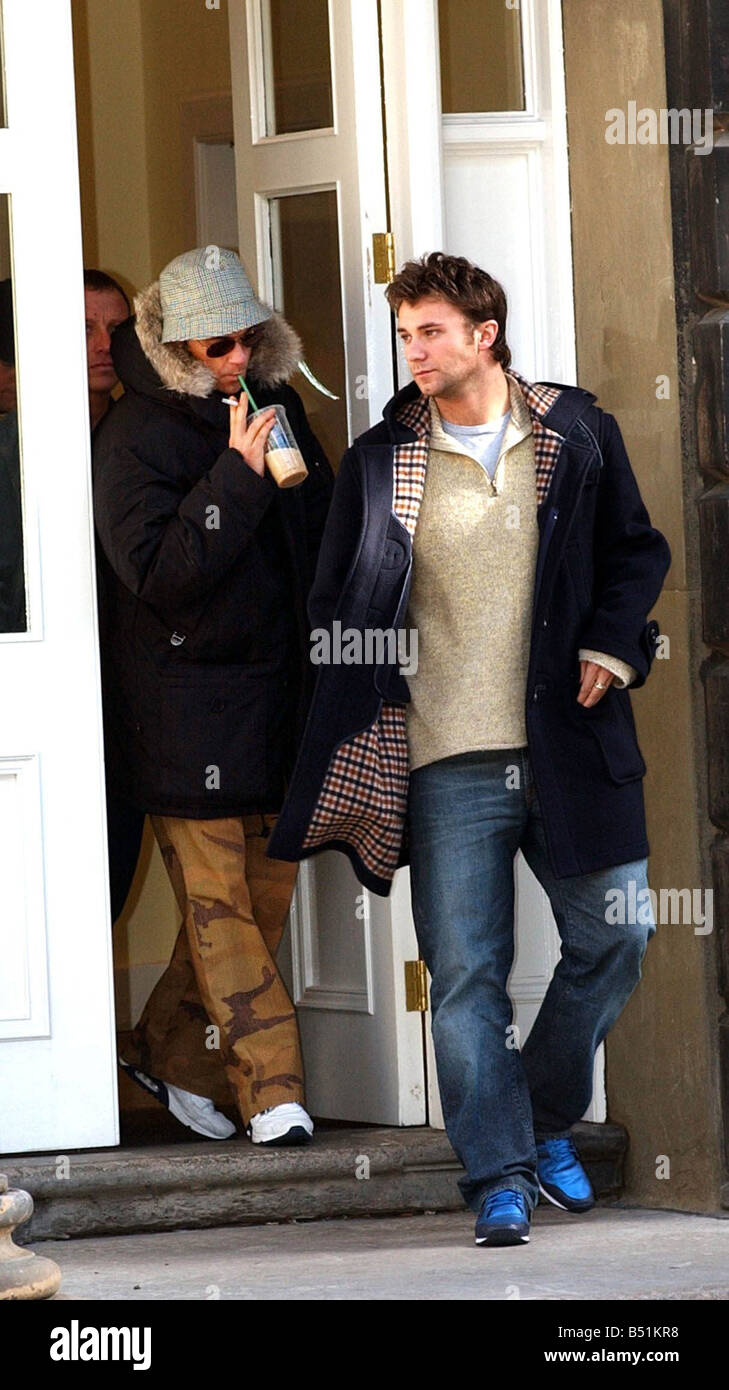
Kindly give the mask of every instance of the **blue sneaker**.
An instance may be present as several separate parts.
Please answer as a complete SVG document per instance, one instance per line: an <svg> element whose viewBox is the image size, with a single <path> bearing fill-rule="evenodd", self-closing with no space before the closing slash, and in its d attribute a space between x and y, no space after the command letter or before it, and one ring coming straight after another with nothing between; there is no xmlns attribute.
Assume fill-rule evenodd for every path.
<svg viewBox="0 0 729 1390"><path fill-rule="evenodd" d="M475 1241L476 1245L504 1246L529 1242L530 1217L524 1193L520 1190L504 1189L485 1196L475 1227Z"/></svg>
<svg viewBox="0 0 729 1390"><path fill-rule="evenodd" d="M584 1212L594 1207L596 1199L589 1179L580 1161L572 1137L546 1139L537 1144L537 1174L541 1193L556 1206L571 1212Z"/></svg>

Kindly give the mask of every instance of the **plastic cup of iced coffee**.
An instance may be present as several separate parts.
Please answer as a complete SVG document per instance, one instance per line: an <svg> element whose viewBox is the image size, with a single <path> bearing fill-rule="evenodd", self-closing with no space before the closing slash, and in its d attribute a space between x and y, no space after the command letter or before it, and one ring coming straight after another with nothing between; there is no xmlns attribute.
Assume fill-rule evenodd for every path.
<svg viewBox="0 0 729 1390"><path fill-rule="evenodd" d="M247 418L249 423L258 416L272 409L275 411L275 419L266 441L264 455L265 463L279 488L289 488L301 484L309 473L289 423L285 409L281 404L274 404L250 413Z"/></svg>

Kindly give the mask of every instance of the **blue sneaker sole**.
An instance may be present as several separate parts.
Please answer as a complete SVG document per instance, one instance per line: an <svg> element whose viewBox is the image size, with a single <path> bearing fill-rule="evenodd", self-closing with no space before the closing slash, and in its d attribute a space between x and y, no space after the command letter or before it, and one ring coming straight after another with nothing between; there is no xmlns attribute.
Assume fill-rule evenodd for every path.
<svg viewBox="0 0 729 1390"><path fill-rule="evenodd" d="M586 1199L571 1199L557 1187L551 1190L539 1180L539 1189L541 1194L551 1203L561 1209L578 1214L592 1209L596 1204L594 1196Z"/></svg>
<svg viewBox="0 0 729 1390"><path fill-rule="evenodd" d="M476 1234L475 1241L476 1245L497 1247L502 1246L511 1246L529 1242L530 1237L528 1233L524 1234L515 1229L505 1228L498 1228L482 1236Z"/></svg>

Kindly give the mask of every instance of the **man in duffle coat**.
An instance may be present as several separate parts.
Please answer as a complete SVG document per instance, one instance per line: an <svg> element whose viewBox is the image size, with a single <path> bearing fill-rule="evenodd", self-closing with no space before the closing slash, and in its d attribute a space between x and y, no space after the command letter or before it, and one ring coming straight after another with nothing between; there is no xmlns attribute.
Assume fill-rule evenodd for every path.
<svg viewBox="0 0 729 1390"><path fill-rule="evenodd" d="M370 663L320 665L303 743L268 853L294 860L331 848L346 852L364 886L386 896L397 866L410 862L413 912L420 949L432 976L433 1033L446 1130L466 1170L460 1189L477 1216L477 1244L525 1243L538 1193L569 1211L586 1211L595 1198L569 1133L590 1104L595 1052L635 987L654 920L624 921L609 907L645 889L648 852L642 786L645 764L638 746L628 689L643 685L658 645L658 623L648 619L670 563L669 545L649 521L616 422L585 389L527 381L510 367L504 291L489 275L462 258L435 253L405 266L387 292L414 381L387 403L382 422L357 439L342 461L308 606L312 628L337 633L417 629L418 669L405 680L393 644L372 644ZM516 1047L506 983L513 959L514 857L519 848L548 895L561 938L561 958L524 1048Z"/></svg>

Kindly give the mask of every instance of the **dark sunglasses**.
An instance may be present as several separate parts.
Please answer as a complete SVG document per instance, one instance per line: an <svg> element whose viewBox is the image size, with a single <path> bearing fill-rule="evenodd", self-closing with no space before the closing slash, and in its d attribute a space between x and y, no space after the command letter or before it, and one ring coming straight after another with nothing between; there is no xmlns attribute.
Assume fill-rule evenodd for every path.
<svg viewBox="0 0 729 1390"><path fill-rule="evenodd" d="M242 333L226 336L216 339L205 348L205 355L209 358L218 358L226 355L231 352L237 343L244 347L253 348L259 344L265 331L265 325L255 325Z"/></svg>

